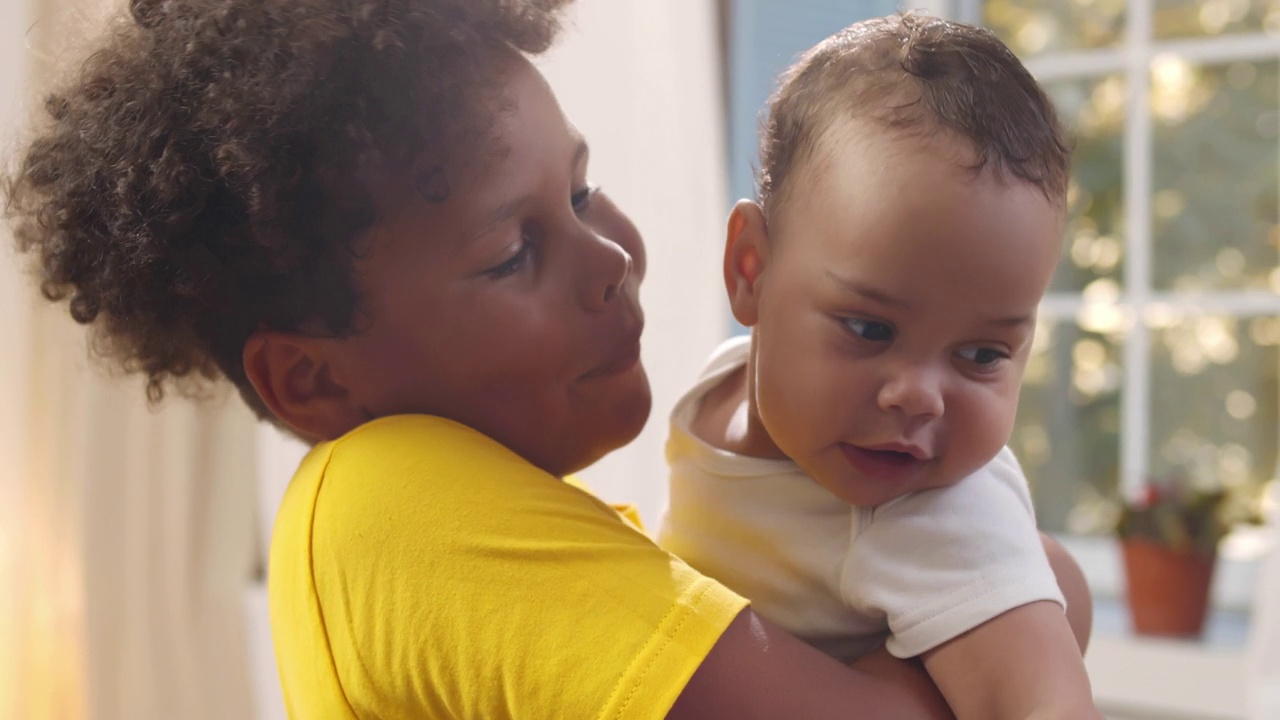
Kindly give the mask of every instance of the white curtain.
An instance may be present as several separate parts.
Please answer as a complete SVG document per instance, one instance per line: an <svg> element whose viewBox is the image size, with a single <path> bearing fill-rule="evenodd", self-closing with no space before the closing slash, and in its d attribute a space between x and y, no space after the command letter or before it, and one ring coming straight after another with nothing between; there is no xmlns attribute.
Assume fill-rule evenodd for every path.
<svg viewBox="0 0 1280 720"><path fill-rule="evenodd" d="M1251 638L1245 665L1246 669L1248 720L1274 720L1280 717L1280 542L1278 542L1264 559L1256 590L1251 625ZM1273 484L1271 491L1271 525L1276 537L1280 540L1280 485Z"/></svg>
<svg viewBox="0 0 1280 720"><path fill-rule="evenodd" d="M241 589L258 567L255 509L255 441L253 418L229 395L198 405L173 397L157 409L148 408L140 381L113 376L88 358L84 329L71 322L64 307L52 307L40 299L5 233L0 260L0 318L4 318L5 346L0 355L0 646L0 717L28 720L204 720L253 717ZM0 5L0 94L3 98L6 158L20 142L20 131L55 68L70 61L80 38L100 27L107 12L121 5L103 0L8 0Z"/></svg>

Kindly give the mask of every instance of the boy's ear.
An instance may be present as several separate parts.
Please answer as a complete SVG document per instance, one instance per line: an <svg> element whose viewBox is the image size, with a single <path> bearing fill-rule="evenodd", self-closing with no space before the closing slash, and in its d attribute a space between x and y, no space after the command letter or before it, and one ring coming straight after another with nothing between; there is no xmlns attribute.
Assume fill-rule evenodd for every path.
<svg viewBox="0 0 1280 720"><path fill-rule="evenodd" d="M328 340L275 331L260 330L251 335L244 347L242 361L248 380L271 413L305 439L312 441L335 439L362 423L366 418L338 376L328 355Z"/></svg>
<svg viewBox="0 0 1280 720"><path fill-rule="evenodd" d="M768 230L762 208L755 202L748 200L739 200L734 207L728 221L723 272L731 310L736 320L745 327L752 327L758 320L758 308L760 281L766 268L769 246Z"/></svg>

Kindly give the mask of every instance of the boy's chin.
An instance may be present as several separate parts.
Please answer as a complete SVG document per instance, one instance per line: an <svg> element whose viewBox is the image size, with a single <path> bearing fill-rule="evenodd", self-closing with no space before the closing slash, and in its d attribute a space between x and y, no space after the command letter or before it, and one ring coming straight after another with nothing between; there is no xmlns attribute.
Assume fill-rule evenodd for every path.
<svg viewBox="0 0 1280 720"><path fill-rule="evenodd" d="M561 476L578 472L588 467L612 452L629 444L637 438L645 426L652 410L652 398L647 376L642 368L638 368L632 386L604 412L594 413L595 417L583 421L579 426L583 442L577 444L578 452L558 463L560 469L552 473Z"/></svg>

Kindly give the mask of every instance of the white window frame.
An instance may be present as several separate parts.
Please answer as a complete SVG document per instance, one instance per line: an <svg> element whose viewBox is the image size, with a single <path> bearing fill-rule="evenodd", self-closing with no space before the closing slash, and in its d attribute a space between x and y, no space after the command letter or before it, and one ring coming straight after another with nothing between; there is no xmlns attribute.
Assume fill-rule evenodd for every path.
<svg viewBox="0 0 1280 720"><path fill-rule="evenodd" d="M1122 72L1126 83L1126 112L1123 142L1123 194L1125 267L1120 300L1101 305L1118 310L1125 319L1126 331L1123 347L1124 382L1121 390L1120 485L1124 496L1139 494L1148 471L1151 327L1143 320L1154 312L1191 316L1210 314L1246 318L1280 315L1280 295L1264 291L1161 292L1152 288L1152 266L1153 118L1149 108L1151 62L1157 57L1168 56L1203 64L1223 64L1238 61L1280 60L1280 35L1249 33L1187 39L1156 41L1153 36L1154 0L1127 0L1124 37L1120 47L1052 52L1026 59L1025 66L1041 82L1095 78ZM1091 310L1080 293L1049 293L1041 307L1041 318L1051 321L1078 321ZM981 25L983 0L957 0L950 9L946 0L934 0L941 14Z"/></svg>
<svg viewBox="0 0 1280 720"><path fill-rule="evenodd" d="M1126 112L1123 139L1123 195L1125 267L1120 299L1114 302L1087 302L1081 293L1049 293L1041 304L1040 317L1046 321L1077 322L1100 309L1119 313L1125 325L1122 359L1124 376L1120 401L1121 422L1119 479L1121 493L1129 498L1139 493L1148 474L1148 447L1150 438L1151 326L1147 320L1154 315L1193 317L1199 315L1222 315L1246 319L1262 316L1280 316L1280 295L1266 291L1160 292L1152 288L1153 117L1149 109L1151 61L1165 55L1201 64L1223 64L1238 61L1280 61L1280 35L1246 33L1200 38L1156 41L1153 36L1154 0L1127 0L1124 37L1120 47L1050 52L1027 59L1025 65L1040 82L1095 78L1122 72L1126 83ZM983 0L935 0L928 9L939 15L981 25Z"/></svg>
<svg viewBox="0 0 1280 720"><path fill-rule="evenodd" d="M1126 325L1122 357L1124 382L1121 390L1120 491L1128 497L1139 492L1147 475L1150 432L1151 326L1147 319L1156 314L1190 317L1208 314L1238 317L1280 316L1280 295L1268 291L1159 292L1152 287L1152 215L1154 120L1149 108L1151 63L1163 55L1202 64L1280 60L1280 36L1256 33L1161 41L1153 37L1154 0L1127 0L1124 37L1117 48L1049 52L1024 61L1039 82L1096 78L1120 72L1126 80L1125 124L1123 134L1123 195L1125 268L1119 301L1090 305L1080 293L1050 293L1041 305L1040 317L1047 321L1078 322L1095 310L1119 311ZM1205 644L1096 635L1087 659L1099 706L1110 713L1134 712L1144 717L1244 718L1245 711L1243 648L1215 648ZM1063 537L1064 542L1082 564L1097 597L1119 597L1122 584L1117 548L1110 539ZM1259 558L1239 559L1221 558L1215 590L1215 607L1248 608L1252 602ZM984 0L930 0L925 9L937 15L982 25Z"/></svg>

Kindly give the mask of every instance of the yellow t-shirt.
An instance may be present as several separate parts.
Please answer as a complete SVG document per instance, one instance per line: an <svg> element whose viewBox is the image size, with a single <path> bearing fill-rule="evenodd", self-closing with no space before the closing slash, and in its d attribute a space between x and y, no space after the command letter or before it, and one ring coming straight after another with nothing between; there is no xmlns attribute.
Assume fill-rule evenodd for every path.
<svg viewBox="0 0 1280 720"><path fill-rule="evenodd" d="M336 441L317 446L303 461L287 492L276 520L270 559L270 611L278 663L290 717L300 720L444 718L509 719L556 718L662 718L745 600L666 553L597 498L538 469L487 437L446 419L400 415L371 422Z"/></svg>

